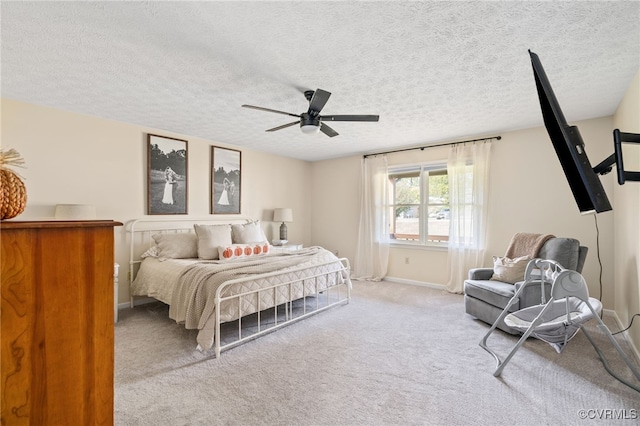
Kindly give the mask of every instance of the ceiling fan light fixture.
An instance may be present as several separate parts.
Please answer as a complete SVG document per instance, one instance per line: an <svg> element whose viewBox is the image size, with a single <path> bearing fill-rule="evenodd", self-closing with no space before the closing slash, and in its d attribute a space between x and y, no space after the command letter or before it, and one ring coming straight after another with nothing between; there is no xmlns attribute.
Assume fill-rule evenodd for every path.
<svg viewBox="0 0 640 426"><path fill-rule="evenodd" d="M301 131L305 134L313 135L318 133L320 129L320 121L318 117L314 115L307 113L303 113L299 116L301 117L300 126Z"/></svg>
<svg viewBox="0 0 640 426"><path fill-rule="evenodd" d="M316 125L312 124L305 124L300 126L301 131L305 134L313 135L318 133L320 129L320 127Z"/></svg>
<svg viewBox="0 0 640 426"><path fill-rule="evenodd" d="M298 114L245 104L242 107L285 115L299 118L299 123L302 133L312 135L322 132L329 137L334 137L339 135L336 131L326 124L322 123L323 118L329 121L343 121L378 122L379 115L320 115L321 111L330 97L331 93L321 89L314 91L310 90L303 92L309 103L308 111ZM295 121L266 130L266 132L272 132L284 129L299 124Z"/></svg>

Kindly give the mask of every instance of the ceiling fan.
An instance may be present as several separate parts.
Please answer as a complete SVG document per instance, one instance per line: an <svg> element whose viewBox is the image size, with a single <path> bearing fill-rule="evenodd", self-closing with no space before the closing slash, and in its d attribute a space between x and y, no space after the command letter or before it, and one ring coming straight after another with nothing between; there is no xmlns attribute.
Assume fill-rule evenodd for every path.
<svg viewBox="0 0 640 426"><path fill-rule="evenodd" d="M257 106L243 104L242 107L281 114L300 118L296 121L266 130L266 132L272 132L286 128L298 124L304 134L315 134L321 131L330 137L338 136L337 132L323 122L326 121L351 121L376 122L380 119L378 115L320 115L321 110L325 105L330 97L331 93L321 89L304 91L304 94L309 103L308 111L300 114L295 114Z"/></svg>

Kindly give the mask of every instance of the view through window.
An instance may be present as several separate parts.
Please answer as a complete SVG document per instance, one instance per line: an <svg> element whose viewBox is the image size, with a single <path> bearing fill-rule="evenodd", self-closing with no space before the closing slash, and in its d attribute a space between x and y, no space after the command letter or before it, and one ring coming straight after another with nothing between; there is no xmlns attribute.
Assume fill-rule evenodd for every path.
<svg viewBox="0 0 640 426"><path fill-rule="evenodd" d="M391 188L390 195L391 223L390 236L392 241L428 245L445 245L448 240L450 217L448 180L446 164L437 164L394 168L390 168L388 174Z"/></svg>

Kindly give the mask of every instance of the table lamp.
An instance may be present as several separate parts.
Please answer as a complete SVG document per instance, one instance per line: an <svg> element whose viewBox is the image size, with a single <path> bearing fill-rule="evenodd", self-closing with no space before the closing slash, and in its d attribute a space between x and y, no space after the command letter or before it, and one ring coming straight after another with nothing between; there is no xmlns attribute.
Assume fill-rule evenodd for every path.
<svg viewBox="0 0 640 426"><path fill-rule="evenodd" d="M287 234L287 227L285 222L293 222L293 214L291 208L275 208L274 211L274 222L282 222L280 229L280 240L284 242L288 241Z"/></svg>

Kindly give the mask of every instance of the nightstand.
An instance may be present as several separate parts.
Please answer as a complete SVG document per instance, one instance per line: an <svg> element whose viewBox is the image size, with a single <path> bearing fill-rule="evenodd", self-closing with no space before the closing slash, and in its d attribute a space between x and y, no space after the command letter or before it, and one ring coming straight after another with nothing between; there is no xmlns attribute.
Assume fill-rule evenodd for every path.
<svg viewBox="0 0 640 426"><path fill-rule="evenodd" d="M271 253L277 253L290 252L298 250L300 250L303 248L303 244L285 244L287 245L279 246L271 246Z"/></svg>

